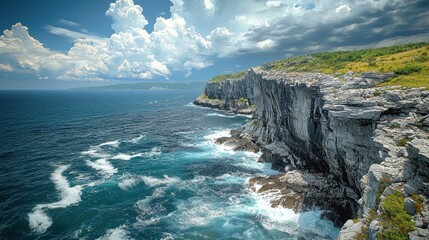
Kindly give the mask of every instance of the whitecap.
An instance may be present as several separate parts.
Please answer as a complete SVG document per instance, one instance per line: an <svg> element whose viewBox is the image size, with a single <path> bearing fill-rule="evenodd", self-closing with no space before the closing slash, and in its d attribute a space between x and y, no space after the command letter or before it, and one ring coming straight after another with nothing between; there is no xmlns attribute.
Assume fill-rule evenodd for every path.
<svg viewBox="0 0 429 240"><path fill-rule="evenodd" d="M161 240L174 240L175 239L173 235L169 233L164 233L162 234L166 237L162 237Z"/></svg>
<svg viewBox="0 0 429 240"><path fill-rule="evenodd" d="M144 135L139 135L138 137L130 139L128 142L133 143L137 143L142 139L144 138Z"/></svg>
<svg viewBox="0 0 429 240"><path fill-rule="evenodd" d="M133 177L129 175L126 175L118 184L119 187L123 190L128 190L132 188L137 185L140 181L140 178Z"/></svg>
<svg viewBox="0 0 429 240"><path fill-rule="evenodd" d="M96 147L91 146L89 149L89 150L81 152L82 155L84 155L95 158L109 158L110 156L109 154L104 152L101 148L96 146Z"/></svg>
<svg viewBox="0 0 429 240"><path fill-rule="evenodd" d="M209 116L213 116L227 118L235 118L238 116L236 115L228 115L217 113L209 113L204 115Z"/></svg>
<svg viewBox="0 0 429 240"><path fill-rule="evenodd" d="M209 134L205 136L204 135L204 139L209 140L212 142L213 142L217 141L215 140L222 137L231 137L230 131L231 131L230 129L226 129L224 130L216 131L213 133Z"/></svg>
<svg viewBox="0 0 429 240"><path fill-rule="evenodd" d="M29 220L29 225L32 230L39 233L44 233L52 224L52 219L45 213L45 209L65 208L71 205L75 205L81 201L82 187L83 186L77 185L71 188L69 183L66 178L62 175L64 171L68 169L69 165L61 165L52 173L51 178L56 188L60 194L60 201L52 203L44 204L39 204L34 207L32 212L28 214Z"/></svg>
<svg viewBox="0 0 429 240"><path fill-rule="evenodd" d="M118 140L113 140L115 141L110 141L103 143L99 144L98 146L102 147L103 146L107 146L118 147L120 143L120 141Z"/></svg>
<svg viewBox="0 0 429 240"><path fill-rule="evenodd" d="M185 229L190 227L206 225L213 219L219 217L224 217L228 215L227 209L220 207L216 206L210 201L203 199L193 199L191 198L186 201L179 203L177 207L178 208L177 212L174 216L178 218L175 220L179 223L180 227Z"/></svg>
<svg viewBox="0 0 429 240"><path fill-rule="evenodd" d="M129 233L126 229L126 225L122 225L116 228L107 230L106 234L98 239L99 240L123 240L130 239L129 237Z"/></svg>
<svg viewBox="0 0 429 240"><path fill-rule="evenodd" d="M157 178L149 176L142 176L141 178L142 180L147 186L152 187L163 185L172 184L180 182L180 178L168 177L170 176L164 175L163 178Z"/></svg>
<svg viewBox="0 0 429 240"><path fill-rule="evenodd" d="M122 153L120 153L116 155L111 158L111 159L116 160L123 160L127 161L133 159L131 158L135 158L144 155L140 153L131 155Z"/></svg>
<svg viewBox="0 0 429 240"><path fill-rule="evenodd" d="M159 147L154 147L148 152L141 155L144 155L148 157L152 157L157 156L161 154L162 154L161 148Z"/></svg>
<svg viewBox="0 0 429 240"><path fill-rule="evenodd" d="M101 174L107 177L108 177L116 173L117 173L118 170L106 159L102 158L95 161L86 160L86 165L96 170Z"/></svg>
<svg viewBox="0 0 429 240"><path fill-rule="evenodd" d="M29 222L29 226L32 230L33 231L39 233L44 233L52 224L52 220L44 211L41 207L38 206L32 209L34 210L28 214Z"/></svg>

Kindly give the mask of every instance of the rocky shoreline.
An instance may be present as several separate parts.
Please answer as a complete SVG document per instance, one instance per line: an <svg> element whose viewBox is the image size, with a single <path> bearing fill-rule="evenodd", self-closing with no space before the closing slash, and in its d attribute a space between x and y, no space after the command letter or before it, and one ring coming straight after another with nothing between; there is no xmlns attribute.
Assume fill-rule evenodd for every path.
<svg viewBox="0 0 429 240"><path fill-rule="evenodd" d="M398 201L404 202L404 209L411 219L414 226L406 233L409 239L427 239L429 235L428 225L429 221L428 203L429 185L429 92L424 89L406 89L387 87L377 87L378 84L392 78L394 74L383 74L372 72L358 74L350 72L344 75L333 76L320 73L297 73L266 71L259 68L254 68L249 70L242 79L207 83L204 94L195 100L194 104L222 109L238 113L254 113L254 119L241 128L231 132L232 138L218 139L218 143L230 145L236 150L263 151L260 161L272 163L274 169L285 172L274 176L252 178L249 182L249 187L259 194L282 193L272 201L272 207L282 206L299 211L305 211L316 206L327 211L322 216L343 227L337 239L375 239L394 230L386 216L388 204L396 192L401 196Z"/></svg>

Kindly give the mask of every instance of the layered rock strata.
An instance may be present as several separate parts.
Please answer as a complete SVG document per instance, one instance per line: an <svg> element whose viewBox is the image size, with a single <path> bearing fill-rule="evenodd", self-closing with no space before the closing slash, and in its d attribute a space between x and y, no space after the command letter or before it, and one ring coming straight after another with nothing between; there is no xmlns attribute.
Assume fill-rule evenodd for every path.
<svg viewBox="0 0 429 240"><path fill-rule="evenodd" d="M237 112L236 101L247 102L248 106L256 106L253 120L233 133L234 140L223 139L219 141L238 145L237 150L243 150L250 146L253 151L261 147L263 154L260 160L273 163L273 167L286 172L277 176L257 177L250 180L249 184L252 189L262 194L279 191L281 196L273 200L272 205L288 207L300 211L316 207L334 211L334 215L325 215L340 225L351 218L343 227L338 239L356 238L360 234L366 234L371 240L383 231L383 203L387 196L395 191L399 191L405 199L406 210L414 219L416 230L409 234L410 238L416 239L429 236L427 228L429 220L428 206L426 199L429 193L429 92L423 89L404 89L388 87L375 87L380 83L392 78L394 74L381 74L374 72L360 74L348 73L344 75L333 76L320 73L295 73L266 71L256 68L248 71L243 79L207 83L204 95L196 100L196 104L211 106L206 102L217 101L213 107ZM415 196L419 196L424 202L415 203ZM237 139L244 139L245 143L238 143Z"/></svg>

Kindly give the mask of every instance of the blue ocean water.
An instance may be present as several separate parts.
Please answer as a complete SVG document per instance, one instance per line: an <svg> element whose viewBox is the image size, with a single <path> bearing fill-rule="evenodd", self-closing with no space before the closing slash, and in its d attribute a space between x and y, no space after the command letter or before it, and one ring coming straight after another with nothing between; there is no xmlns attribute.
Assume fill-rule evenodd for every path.
<svg viewBox="0 0 429 240"><path fill-rule="evenodd" d="M0 92L0 239L334 239L339 231L331 222L319 219L320 211L297 214L288 209L274 209L270 207L269 200L251 192L245 185L251 176L275 174L268 164L257 163L258 153L234 152L223 146L212 144L215 138L229 135L229 130L243 125L249 118L192 105L191 101L197 97L201 91L193 90L170 90L166 91L4 91Z"/></svg>

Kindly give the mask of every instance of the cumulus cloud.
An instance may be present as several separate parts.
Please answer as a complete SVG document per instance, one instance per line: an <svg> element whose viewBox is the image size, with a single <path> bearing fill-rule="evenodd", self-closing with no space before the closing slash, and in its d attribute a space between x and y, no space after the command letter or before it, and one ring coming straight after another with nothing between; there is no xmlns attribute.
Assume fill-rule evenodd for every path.
<svg viewBox="0 0 429 240"><path fill-rule="evenodd" d="M423 0L370 1L332 0L321 1L307 0L297 0L293 1L279 0L262 1L258 0L237 1L195 0L172 0L171 17L165 19L162 14L156 20L151 33L146 30L148 22L144 15L143 7L135 4L133 0L118 0L109 6L105 14L112 19L112 28L114 32L111 36L99 37L83 32L72 31L66 27L79 27L78 23L63 19L59 21L64 27L46 25L46 30L53 34L73 39L74 46L66 53L54 52L29 35L28 28L19 23L4 31L0 38L0 71L14 71L29 72L51 79L74 80L96 80L124 78L141 78L146 79L158 76L169 78L173 72L181 71L187 76L191 75L193 69L200 69L213 65L213 59L252 54L275 54L279 57L310 52L337 49L350 49L380 44L406 42L427 38L429 28L427 11L429 3Z"/></svg>

